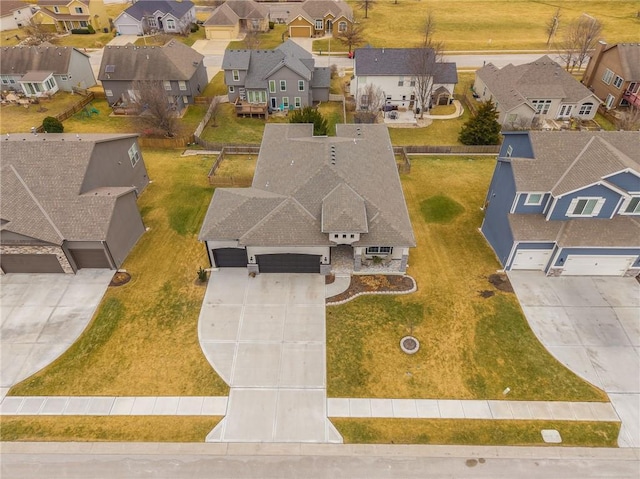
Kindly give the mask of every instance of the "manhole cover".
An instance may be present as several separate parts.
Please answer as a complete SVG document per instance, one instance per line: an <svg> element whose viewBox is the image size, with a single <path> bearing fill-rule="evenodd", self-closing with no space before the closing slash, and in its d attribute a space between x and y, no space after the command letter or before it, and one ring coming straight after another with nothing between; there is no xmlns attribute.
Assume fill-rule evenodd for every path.
<svg viewBox="0 0 640 479"><path fill-rule="evenodd" d="M412 336L404 336L400 342L400 346L403 351L408 354L412 354L416 353L419 349L420 345L418 340Z"/></svg>

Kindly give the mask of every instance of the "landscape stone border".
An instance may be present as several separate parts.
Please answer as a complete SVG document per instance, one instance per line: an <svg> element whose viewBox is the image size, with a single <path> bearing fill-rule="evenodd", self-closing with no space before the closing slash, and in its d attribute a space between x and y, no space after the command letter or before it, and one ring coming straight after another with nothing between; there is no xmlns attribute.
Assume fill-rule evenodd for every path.
<svg viewBox="0 0 640 479"><path fill-rule="evenodd" d="M417 284L414 278L408 275L404 275L412 281L413 285L411 289L404 291L379 291L361 292L357 293L350 297L344 300L332 302L326 302L326 306L332 306L341 305L346 303L360 296L365 295L394 295L409 294L417 291Z"/></svg>

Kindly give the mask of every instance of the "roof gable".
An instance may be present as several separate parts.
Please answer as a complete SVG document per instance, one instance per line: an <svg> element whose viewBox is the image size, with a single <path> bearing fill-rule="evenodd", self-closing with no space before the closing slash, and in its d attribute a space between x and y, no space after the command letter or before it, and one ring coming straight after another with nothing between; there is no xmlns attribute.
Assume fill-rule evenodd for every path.
<svg viewBox="0 0 640 479"><path fill-rule="evenodd" d="M0 50L0 74L9 75L23 75L30 71L49 71L55 74L68 74L72 56L73 54L85 59L89 63L89 57L75 48L71 47L59 47L46 42L38 46L24 46L2 47Z"/></svg>
<svg viewBox="0 0 640 479"><path fill-rule="evenodd" d="M343 232L366 233L368 230L365 203L362 197L356 193L353 189L345 183L341 183L322 199L322 232L326 233L335 232Z"/></svg>
<svg viewBox="0 0 640 479"><path fill-rule="evenodd" d="M146 16L155 15L160 11L162 15L171 14L176 18L180 19L190 11L194 7L194 3L189 0L180 1L168 0L139 0L124 11L133 18L140 21Z"/></svg>

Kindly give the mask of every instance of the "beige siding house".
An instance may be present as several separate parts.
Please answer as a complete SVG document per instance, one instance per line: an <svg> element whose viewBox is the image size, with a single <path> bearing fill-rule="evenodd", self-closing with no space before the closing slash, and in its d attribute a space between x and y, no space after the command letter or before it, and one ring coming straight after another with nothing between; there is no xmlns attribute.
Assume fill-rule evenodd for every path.
<svg viewBox="0 0 640 479"><path fill-rule="evenodd" d="M349 25L353 24L353 13L351 7L345 2L341 0L307 0L299 4L290 3L289 13L286 21L288 28L288 33L290 37L301 37L305 38L316 37L321 37L327 35L335 36L341 32L346 31Z"/></svg>
<svg viewBox="0 0 640 479"><path fill-rule="evenodd" d="M269 30L269 8L252 0L228 0L215 9L212 14L204 23L205 35L207 39L235 39L240 36L241 32L247 32L251 31L260 32L265 32Z"/></svg>

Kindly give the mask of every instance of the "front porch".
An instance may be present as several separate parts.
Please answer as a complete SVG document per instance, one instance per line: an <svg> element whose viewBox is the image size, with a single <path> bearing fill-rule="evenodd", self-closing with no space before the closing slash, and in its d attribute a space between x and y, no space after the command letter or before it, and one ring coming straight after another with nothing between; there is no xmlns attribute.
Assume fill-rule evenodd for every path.
<svg viewBox="0 0 640 479"><path fill-rule="evenodd" d="M346 275L359 274L364 275L387 274L391 275L406 274L402 267L402 259L392 259L391 255L383 256L379 256L380 260L375 260L371 258L360 257L356 258L353 247L349 245L339 245L331 247L331 273L335 275Z"/></svg>

